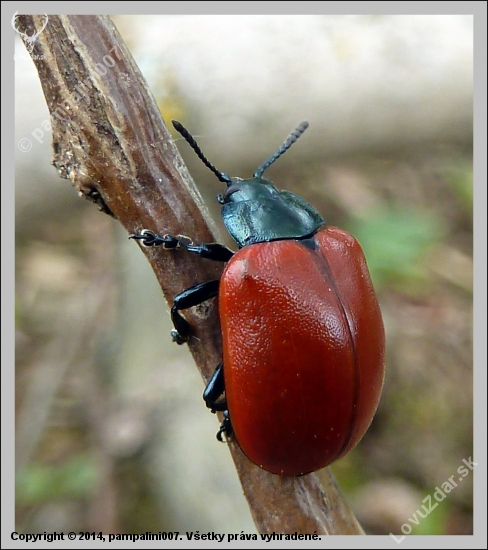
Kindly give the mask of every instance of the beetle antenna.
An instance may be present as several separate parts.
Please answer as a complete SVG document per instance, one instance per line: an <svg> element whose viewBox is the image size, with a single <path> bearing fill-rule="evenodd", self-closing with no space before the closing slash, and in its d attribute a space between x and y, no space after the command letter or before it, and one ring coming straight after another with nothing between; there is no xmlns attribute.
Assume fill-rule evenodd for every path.
<svg viewBox="0 0 488 550"><path fill-rule="evenodd" d="M264 171L284 153L291 147L308 127L310 123L304 121L293 131L283 145L279 148L277 152L273 155L262 165L254 172L253 177L257 178L261 178Z"/></svg>
<svg viewBox="0 0 488 550"><path fill-rule="evenodd" d="M178 121L172 119L172 123L175 129L179 132L192 148L200 159L217 177L220 181L225 183L230 186L231 183L231 178L226 174L217 170L210 162L203 153L193 137L185 127Z"/></svg>

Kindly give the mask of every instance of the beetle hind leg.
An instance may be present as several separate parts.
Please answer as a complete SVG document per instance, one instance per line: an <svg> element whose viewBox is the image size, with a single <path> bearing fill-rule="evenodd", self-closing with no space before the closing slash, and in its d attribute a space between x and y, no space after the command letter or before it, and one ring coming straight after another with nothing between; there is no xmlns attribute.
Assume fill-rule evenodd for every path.
<svg viewBox="0 0 488 550"><path fill-rule="evenodd" d="M223 419L219 429L215 437L221 442L227 441L233 436L233 431L231 421L229 415L228 410L223 411Z"/></svg>
<svg viewBox="0 0 488 550"><path fill-rule="evenodd" d="M227 403L225 397L221 397L225 391L225 386L223 372L223 363L218 364L204 391L203 396L206 406L210 409L212 413L219 411L223 411L223 419L219 429L215 437L221 442L224 442L223 435L227 441L233 434L232 426L227 408Z"/></svg>

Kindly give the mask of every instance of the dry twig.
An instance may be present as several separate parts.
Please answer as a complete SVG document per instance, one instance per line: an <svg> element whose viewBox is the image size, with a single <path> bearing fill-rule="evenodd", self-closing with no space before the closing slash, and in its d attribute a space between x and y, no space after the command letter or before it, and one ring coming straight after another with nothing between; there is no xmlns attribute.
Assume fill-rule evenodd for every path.
<svg viewBox="0 0 488 550"><path fill-rule="evenodd" d="M114 25L108 17L90 16L49 16L48 24L34 42L31 37L46 23L43 16L17 16L17 25L32 53L51 116L53 135L53 163L62 177L70 179L81 194L97 203L102 210L114 216L131 233L146 228L162 233L185 234L191 219L192 237L197 243L216 240L215 230L208 212L185 167L162 120L152 95ZM362 534L361 528L345 502L329 470L299 478L281 477L265 472L250 462L232 441L229 446L258 531L264 533ZM163 291L170 304L174 295L194 283L218 277L221 267L211 262L202 262L196 255L168 253L161 249L144 249ZM195 328L196 337L190 344L190 349L205 381L209 378L221 355L219 323L215 304L211 303L206 308L184 313Z"/></svg>

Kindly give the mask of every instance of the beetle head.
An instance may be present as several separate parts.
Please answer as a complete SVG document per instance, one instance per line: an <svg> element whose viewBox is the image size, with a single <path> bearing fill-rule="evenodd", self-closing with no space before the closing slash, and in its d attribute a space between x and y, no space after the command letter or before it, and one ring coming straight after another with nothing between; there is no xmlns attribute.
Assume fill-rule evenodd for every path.
<svg viewBox="0 0 488 550"><path fill-rule="evenodd" d="M227 230L240 247L259 242L265 242L274 240L303 238L312 235L325 222L320 214L308 203L303 199L287 191L278 191L272 182L261 178L264 171L295 143L308 126L308 122L302 122L277 151L255 171L251 179L232 178L225 173L217 170L205 156L191 134L177 121L173 121L173 126L182 135L205 165L216 175L218 179L227 185L226 191L216 197L222 207L222 217Z"/></svg>

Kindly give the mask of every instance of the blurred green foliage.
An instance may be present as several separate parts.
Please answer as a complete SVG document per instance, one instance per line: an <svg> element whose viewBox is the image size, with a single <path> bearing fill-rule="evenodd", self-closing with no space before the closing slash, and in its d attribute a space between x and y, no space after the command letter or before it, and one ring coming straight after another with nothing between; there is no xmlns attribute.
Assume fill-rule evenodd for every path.
<svg viewBox="0 0 488 550"><path fill-rule="evenodd" d="M421 261L423 256L443 237L443 224L440 219L423 215L413 211L390 208L378 211L367 218L352 223L351 232L358 239L365 253L372 278L377 289L387 283L398 290L414 293L420 288L418 283L426 277Z"/></svg>
<svg viewBox="0 0 488 550"><path fill-rule="evenodd" d="M458 199L459 203L466 212L471 213L473 208L473 173L472 162L460 159L458 159L456 164L444 171L444 177Z"/></svg>
<svg viewBox="0 0 488 550"><path fill-rule="evenodd" d="M31 463L16 474L16 496L17 502L23 505L32 505L39 504L48 500L62 497L77 498L89 496L97 485L97 473L98 469L94 458L88 454L83 453L75 456L62 463L54 465L46 465L38 463Z"/></svg>
<svg viewBox="0 0 488 550"><path fill-rule="evenodd" d="M446 533L447 531L449 515L449 506L438 506L434 507L436 503L433 497L430 507L432 510L428 515L419 503L419 511L425 518L422 517L417 514L417 518L419 519L419 524L417 525L409 523L412 527L412 535L437 535L440 533ZM428 503L425 508L429 509ZM415 512L412 512L412 519Z"/></svg>

